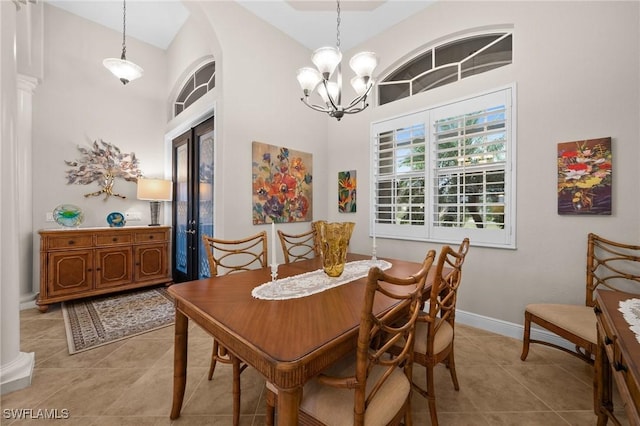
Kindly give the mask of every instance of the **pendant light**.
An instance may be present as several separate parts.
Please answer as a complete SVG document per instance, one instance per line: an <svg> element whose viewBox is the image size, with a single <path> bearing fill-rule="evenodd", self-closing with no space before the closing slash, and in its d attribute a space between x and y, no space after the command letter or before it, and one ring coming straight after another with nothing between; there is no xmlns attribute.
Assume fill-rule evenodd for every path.
<svg viewBox="0 0 640 426"><path fill-rule="evenodd" d="M122 52L120 58L108 58L103 60L103 65L117 77L125 85L131 81L140 78L143 74L143 69L136 64L126 59L126 0L123 0L123 31Z"/></svg>
<svg viewBox="0 0 640 426"><path fill-rule="evenodd" d="M360 52L352 57L349 63L356 75L350 80L357 96L344 107L341 102L342 94L342 81L341 66L342 54L340 50L340 1L337 0L337 36L336 47L321 47L312 54L312 61L317 68L306 67L299 69L297 73L297 78L305 96L300 100L313 110L326 113L340 121L344 114L353 114L361 111L368 107L367 96L374 84L372 74L378 63L377 55L372 52ZM324 102L325 106L317 105L310 103L309 96L316 90ZM336 70L336 81L330 80Z"/></svg>

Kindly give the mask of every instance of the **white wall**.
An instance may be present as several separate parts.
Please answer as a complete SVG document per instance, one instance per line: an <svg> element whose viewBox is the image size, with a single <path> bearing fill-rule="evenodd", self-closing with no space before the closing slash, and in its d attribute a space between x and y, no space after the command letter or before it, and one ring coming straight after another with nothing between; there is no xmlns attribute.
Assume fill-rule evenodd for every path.
<svg viewBox="0 0 640 426"><path fill-rule="evenodd" d="M136 183L117 179L113 188L115 192L125 195L127 199L96 197L84 198L85 194L101 189L97 182L87 185L68 185L65 172L71 168L64 162L82 158L77 146L88 147L96 140L102 139L117 146L124 152L135 152L144 176L161 177L164 171L163 132L166 119L164 106L167 94L165 56L165 51L127 37L127 58L140 65L145 71L143 78L124 85L101 64L105 57L120 57L122 38L121 33L93 23L45 3L44 8L45 19L44 76L33 97L33 137L34 291L38 289L39 271L38 256L39 242L38 229L58 227L55 223L45 221L46 214L62 203L74 204L84 209L85 217L82 227L107 226L106 217L111 211L139 211L142 215L142 222L128 222L132 225L145 225L149 223L150 211L148 202L136 200Z"/></svg>
<svg viewBox="0 0 640 426"><path fill-rule="evenodd" d="M216 102L217 149L216 194L217 206L215 224L219 237L236 239L268 228L263 225L252 225L252 203L251 148L253 140L313 154L313 219L326 218L327 208L324 202L327 191L327 181L325 171L327 167L327 117L306 109L300 102L301 93L295 75L297 69L309 62L310 52L289 37L256 17L234 2L187 2L192 14L202 14L217 36L211 48L216 58L216 88L219 92ZM309 227L308 222L281 225L290 232L297 232ZM216 52L219 43L220 52Z"/></svg>
<svg viewBox="0 0 640 426"><path fill-rule="evenodd" d="M464 30L489 26L512 25L514 29L514 64L381 107L373 107L362 113L329 125L328 199L330 220L354 220L358 223L351 247L356 252L370 252L371 244L367 228L368 214L370 123L512 83L517 84L517 250L470 247L459 302L459 309L521 325L525 305L530 302L545 301L584 303L587 232L594 232L615 240L637 242L639 237L640 198L637 171L639 157L640 75L640 8L637 2L456 2L437 3L355 49L375 51L381 59L380 74L389 69L404 56L422 46ZM613 214L609 216L561 216L556 213L556 161L557 143L610 136L613 141ZM335 182L338 170L358 170L358 211L356 215L337 214L333 208L338 193ZM377 239L378 255L419 260L436 244Z"/></svg>

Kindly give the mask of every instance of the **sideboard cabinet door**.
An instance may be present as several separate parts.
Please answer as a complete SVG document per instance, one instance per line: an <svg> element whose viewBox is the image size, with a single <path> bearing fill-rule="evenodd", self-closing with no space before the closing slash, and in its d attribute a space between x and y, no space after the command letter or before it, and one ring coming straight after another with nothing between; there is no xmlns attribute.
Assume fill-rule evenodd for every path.
<svg viewBox="0 0 640 426"><path fill-rule="evenodd" d="M161 244L159 245L147 245L137 246L135 256L136 262L135 275L134 280L139 282L161 279L168 274L167 253L167 244Z"/></svg>
<svg viewBox="0 0 640 426"><path fill-rule="evenodd" d="M47 282L48 292L52 297L72 295L81 293L91 290L93 279L93 251L62 251L50 253L47 257L48 261Z"/></svg>

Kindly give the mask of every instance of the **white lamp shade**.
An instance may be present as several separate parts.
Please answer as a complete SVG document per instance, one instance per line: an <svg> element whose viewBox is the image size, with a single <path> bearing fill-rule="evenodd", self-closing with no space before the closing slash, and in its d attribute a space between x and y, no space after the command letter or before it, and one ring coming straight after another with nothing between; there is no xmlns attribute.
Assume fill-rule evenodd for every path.
<svg viewBox="0 0 640 426"><path fill-rule="evenodd" d="M297 75L297 79L301 87L305 93L307 95L312 92L322 80L322 75L315 69L309 67L305 67L298 70Z"/></svg>
<svg viewBox="0 0 640 426"><path fill-rule="evenodd" d="M350 81L352 86L356 92L357 96L361 96L365 94L369 88L371 86L375 83L370 79L366 83L364 77L354 76Z"/></svg>
<svg viewBox="0 0 640 426"><path fill-rule="evenodd" d="M360 52L352 57L349 64L358 77L371 77L373 70L377 67L378 63L378 59L375 53L371 52Z"/></svg>
<svg viewBox="0 0 640 426"><path fill-rule="evenodd" d="M103 59L103 65L125 84L131 81L135 80L139 78L143 75L143 69L139 66L134 63L129 61L125 59L111 58Z"/></svg>
<svg viewBox="0 0 640 426"><path fill-rule="evenodd" d="M324 84L318 85L318 92L323 100L327 104L331 102L329 98L329 95L335 104L340 90L338 84L335 82L327 82L327 88L326 90ZM328 88L328 94L327 92Z"/></svg>
<svg viewBox="0 0 640 426"><path fill-rule="evenodd" d="M327 79L331 76L337 66L340 62L342 58L342 54L337 48L333 47L321 47L314 52L312 56L312 61L315 65L320 73Z"/></svg>
<svg viewBox="0 0 640 426"><path fill-rule="evenodd" d="M139 200L162 201L170 201L172 198L172 181L159 179L149 179L139 178L137 184L137 197Z"/></svg>

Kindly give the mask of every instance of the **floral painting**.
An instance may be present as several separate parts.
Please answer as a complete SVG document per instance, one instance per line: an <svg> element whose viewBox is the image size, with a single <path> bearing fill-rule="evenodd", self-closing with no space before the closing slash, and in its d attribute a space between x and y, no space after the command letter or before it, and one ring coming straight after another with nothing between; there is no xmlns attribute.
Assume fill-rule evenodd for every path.
<svg viewBox="0 0 640 426"><path fill-rule="evenodd" d="M348 213L356 213L356 170L351 170L349 171L342 171L338 173L338 206L339 212Z"/></svg>
<svg viewBox="0 0 640 426"><path fill-rule="evenodd" d="M612 198L612 166L611 137L563 143L558 143L558 214L582 214L605 215L611 214Z"/></svg>
<svg viewBox="0 0 640 426"><path fill-rule="evenodd" d="M312 154L292 150L259 142L253 142L252 149L252 171L253 193L252 198L253 224L278 223L312 221Z"/></svg>

